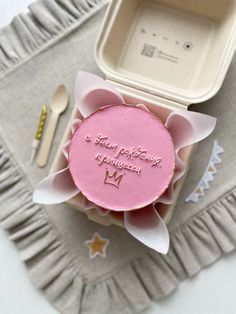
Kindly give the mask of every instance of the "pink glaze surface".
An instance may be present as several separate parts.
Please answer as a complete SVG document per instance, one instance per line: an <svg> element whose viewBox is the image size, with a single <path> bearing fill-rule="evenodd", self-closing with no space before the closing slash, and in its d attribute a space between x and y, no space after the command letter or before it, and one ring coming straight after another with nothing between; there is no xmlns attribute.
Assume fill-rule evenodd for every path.
<svg viewBox="0 0 236 314"><path fill-rule="evenodd" d="M130 210L141 208L155 201L167 188L174 174L175 160L175 153L173 143L170 134L159 119L152 114L140 108L126 105L105 106L98 110L85 119L83 121L73 136L69 149L69 169L75 184L78 188L89 200L98 205L105 208L117 211Z"/></svg>

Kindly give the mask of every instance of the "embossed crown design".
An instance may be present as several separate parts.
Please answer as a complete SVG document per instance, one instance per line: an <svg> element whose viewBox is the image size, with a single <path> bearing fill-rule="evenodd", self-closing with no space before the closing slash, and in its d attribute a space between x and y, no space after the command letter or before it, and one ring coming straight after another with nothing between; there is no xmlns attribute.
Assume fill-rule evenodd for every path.
<svg viewBox="0 0 236 314"><path fill-rule="evenodd" d="M123 174L118 175L118 171L114 171L114 173L112 174L109 173L108 169L106 169L106 173L104 181L105 184L109 184L115 186L117 188L119 188L121 180L122 180L123 176Z"/></svg>

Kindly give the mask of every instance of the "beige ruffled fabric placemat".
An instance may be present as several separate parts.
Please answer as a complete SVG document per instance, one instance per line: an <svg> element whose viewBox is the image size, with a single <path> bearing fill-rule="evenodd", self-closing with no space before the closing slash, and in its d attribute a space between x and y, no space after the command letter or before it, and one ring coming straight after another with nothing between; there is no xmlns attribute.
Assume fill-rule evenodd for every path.
<svg viewBox="0 0 236 314"><path fill-rule="evenodd" d="M61 118L50 161L49 166L43 170L29 165L31 145L42 104L49 101L50 97L56 86L63 82L72 93L76 74L79 69L102 75L94 62L93 51L99 27L105 12L103 0L45 0L32 3L28 14L19 14L9 26L1 30L0 37L0 170L0 224L9 234L9 238L14 241L19 251L20 257L27 265L30 275L36 286L44 291L47 298L64 314L80 313L85 314L132 313L145 309L151 302L169 294L179 282L193 275L222 256L234 250L236 243L236 196L235 179L236 165L235 158L236 118L235 99L236 59L234 59L221 92L213 99L205 103L197 105L194 109L215 116L219 119L216 130L212 136L199 145L169 229L171 233L171 246L167 256L162 256L144 246L131 237L125 230L117 227L105 227L89 221L86 216L64 205L44 207L32 203L32 190L36 183L47 174L73 107L73 99L71 99L70 110ZM90 258L86 240L91 240L95 232L107 240L106 257Z"/></svg>

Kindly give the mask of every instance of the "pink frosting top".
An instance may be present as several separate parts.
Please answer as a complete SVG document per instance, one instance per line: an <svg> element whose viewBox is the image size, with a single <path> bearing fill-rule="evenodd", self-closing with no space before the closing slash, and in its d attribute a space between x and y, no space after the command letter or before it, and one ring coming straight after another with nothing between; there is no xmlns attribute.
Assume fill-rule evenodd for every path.
<svg viewBox="0 0 236 314"><path fill-rule="evenodd" d="M116 211L131 210L141 208L155 201L167 188L174 174L175 162L175 153L173 143L170 135L168 131L157 117L143 109L138 107L125 105L112 105L101 108L83 120L81 124L73 136L69 149L69 167L74 183L87 199L101 207Z"/></svg>

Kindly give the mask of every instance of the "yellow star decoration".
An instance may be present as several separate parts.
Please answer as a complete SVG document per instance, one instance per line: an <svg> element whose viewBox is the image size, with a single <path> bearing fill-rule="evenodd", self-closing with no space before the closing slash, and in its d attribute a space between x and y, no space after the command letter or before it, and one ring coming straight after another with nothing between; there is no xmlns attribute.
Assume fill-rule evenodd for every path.
<svg viewBox="0 0 236 314"><path fill-rule="evenodd" d="M87 240L86 239L85 244L89 249L89 256L91 260L97 256L100 256L104 258L106 257L106 250L110 242L109 239L102 238L97 232L95 232L92 239L91 240Z"/></svg>

